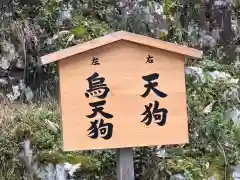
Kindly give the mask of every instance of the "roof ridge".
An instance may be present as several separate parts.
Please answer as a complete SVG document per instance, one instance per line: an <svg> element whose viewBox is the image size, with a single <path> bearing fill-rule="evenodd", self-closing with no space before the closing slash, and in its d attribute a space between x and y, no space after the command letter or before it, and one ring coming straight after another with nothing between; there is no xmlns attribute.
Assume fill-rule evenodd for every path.
<svg viewBox="0 0 240 180"><path fill-rule="evenodd" d="M128 32L124 31L117 31L98 38L70 47L45 55L41 57L41 62L42 64L46 64L60 60L65 58L71 56L93 49L112 43L120 40L124 40L156 48L184 55L198 58L202 58L202 51L184 46L169 42L138 34Z"/></svg>

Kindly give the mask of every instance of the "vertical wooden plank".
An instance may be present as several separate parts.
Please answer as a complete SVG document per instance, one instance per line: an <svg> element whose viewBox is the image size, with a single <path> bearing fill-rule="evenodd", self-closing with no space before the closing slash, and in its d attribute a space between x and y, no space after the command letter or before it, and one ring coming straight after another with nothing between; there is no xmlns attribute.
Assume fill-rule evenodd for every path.
<svg viewBox="0 0 240 180"><path fill-rule="evenodd" d="M120 148L118 149L117 150L117 180L134 180L134 171L133 154L133 148Z"/></svg>

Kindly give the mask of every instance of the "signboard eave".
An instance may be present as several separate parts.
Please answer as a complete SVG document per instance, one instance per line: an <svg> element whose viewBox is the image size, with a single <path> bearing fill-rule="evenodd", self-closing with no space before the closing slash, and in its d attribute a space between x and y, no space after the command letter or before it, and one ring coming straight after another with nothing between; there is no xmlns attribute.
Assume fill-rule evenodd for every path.
<svg viewBox="0 0 240 180"><path fill-rule="evenodd" d="M123 40L136 43L141 45L145 45L150 47L159 49L160 50L164 50L175 53L196 58L202 58L203 52L199 50L176 44L160 40L145 36L132 33L123 31L118 31L113 33L112 33L80 44L52 53L45 55L41 57L41 64L44 65L53 62L65 59L71 56L72 56L97 48L116 42L120 40Z"/></svg>

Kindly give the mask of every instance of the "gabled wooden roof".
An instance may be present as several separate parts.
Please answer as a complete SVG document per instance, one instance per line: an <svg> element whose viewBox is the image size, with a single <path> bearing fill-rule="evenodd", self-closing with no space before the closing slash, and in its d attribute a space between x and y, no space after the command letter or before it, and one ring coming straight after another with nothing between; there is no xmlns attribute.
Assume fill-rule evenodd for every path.
<svg viewBox="0 0 240 180"><path fill-rule="evenodd" d="M144 45L169 51L180 54L197 58L202 58L202 51L191 48L164 41L163 41L145 36L127 32L123 31L119 31L112 33L102 37L94 39L84 43L80 44L64 49L58 51L41 57L41 62L43 65L46 64L60 60L65 58L71 56L96 48L121 40L124 40Z"/></svg>

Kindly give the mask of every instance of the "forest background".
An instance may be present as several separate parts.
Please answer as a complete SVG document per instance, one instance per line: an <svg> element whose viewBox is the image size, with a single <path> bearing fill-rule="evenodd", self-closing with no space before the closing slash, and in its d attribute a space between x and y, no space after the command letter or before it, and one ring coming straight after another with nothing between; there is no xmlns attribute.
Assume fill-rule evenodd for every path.
<svg viewBox="0 0 240 180"><path fill-rule="evenodd" d="M240 156L240 45L240 0L119 0L1 0L0 5L0 102L0 180L34 179L51 180L83 179L110 180L115 179L115 150L104 150L68 153L62 152L61 147L61 131L59 124L59 107L57 103L58 91L58 79L56 65L52 64L44 66L39 66L39 59L42 55L102 36L118 30L123 30L203 50L205 56L200 60L187 58L185 67L187 94L190 143L186 145L134 148L135 175L137 180L162 180L167 179L207 180L238 179L240 172L239 164Z"/></svg>

